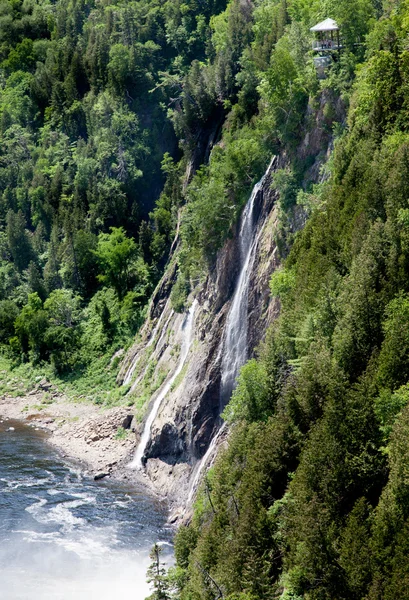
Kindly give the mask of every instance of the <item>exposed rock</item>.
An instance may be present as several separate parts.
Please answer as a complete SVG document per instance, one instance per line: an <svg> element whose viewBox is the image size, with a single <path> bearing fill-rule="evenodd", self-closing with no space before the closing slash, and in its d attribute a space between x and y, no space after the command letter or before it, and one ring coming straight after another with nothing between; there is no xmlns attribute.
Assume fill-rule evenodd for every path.
<svg viewBox="0 0 409 600"><path fill-rule="evenodd" d="M111 367L112 367L116 360L120 358L124 353L124 349L122 348L115 352L111 358L109 365Z"/></svg>
<svg viewBox="0 0 409 600"><path fill-rule="evenodd" d="M194 339L180 377L163 399L153 423L143 461L147 475L157 491L181 502L188 495L190 477L196 472L197 461L204 456L213 437L220 429L223 406L220 398L221 364L225 326L239 273L239 241L236 229L220 251L214 266L203 283L194 290L192 297L198 298L199 306L195 314ZM288 165L286 156L273 159L255 200L254 213L257 249L250 276L248 299L248 358L254 356L255 350L263 339L269 325L277 318L280 308L278 299L271 297L269 283L271 275L280 265L277 241L279 237L279 217L278 194L273 185L274 172ZM152 299L148 318L137 341L124 358L118 382L128 379L131 384L131 394L137 392L150 360L155 367L154 378L160 370L168 372L164 386L176 369L178 348L181 344L183 315L174 314L169 299L170 292L176 277L176 262L173 258ZM308 182L318 182L321 176L321 168L332 142L330 124L325 123L325 105L333 99L323 94L318 107L312 109L308 120L315 123L299 147L298 158L311 164L307 176ZM296 207L289 227L292 234L303 227L306 217L301 207ZM152 396L150 407L161 391L163 386ZM337 115L343 110L342 106L336 106ZM143 429L137 425L138 434Z"/></svg>
<svg viewBox="0 0 409 600"><path fill-rule="evenodd" d="M131 428L131 425L134 417L133 414L128 414L124 419L122 423L122 425L123 429L127 430Z"/></svg>
<svg viewBox="0 0 409 600"><path fill-rule="evenodd" d="M109 476L111 474L103 472L100 472L94 475L94 480L97 481Z"/></svg>
<svg viewBox="0 0 409 600"><path fill-rule="evenodd" d="M51 404L47 405L47 414L38 410L38 403L41 398L41 393L40 395L0 399L0 415L14 419L23 419L31 424L37 432L40 428L48 431L51 435L47 437L48 441L60 449L64 455L88 464L94 473L107 472L112 471L117 477L121 472L122 466L128 463L128 456L132 453L134 444L133 436L128 435L124 438L118 438L117 433L129 411L127 407L118 407L107 409L92 404L72 402L61 395Z"/></svg>
<svg viewBox="0 0 409 600"><path fill-rule="evenodd" d="M44 378L38 383L37 388L37 389L45 391L48 391L53 387L51 383L45 378Z"/></svg>
<svg viewBox="0 0 409 600"><path fill-rule="evenodd" d="M194 341L184 367L184 379L165 396L152 426L150 440L146 448L144 461L147 474L158 491L180 497L183 489L187 495L189 475L195 462L203 457L211 440L221 425L220 413L223 408L220 401L221 354L224 327L239 271L237 235L228 240L219 254L216 264L199 290L195 292L199 305L194 324ZM271 300L268 283L271 274L279 264L275 246L274 227L277 221L277 211L273 208L278 195L271 187L271 174L281 165L276 158L271 165L263 186L255 201L255 216L260 234L259 249L251 277L248 316L251 333L249 337L249 357L262 338L268 325L278 314L279 306ZM173 373L176 365L175 350L181 343L181 324L184 317L173 313L170 304L162 295L166 286L169 294L169 276L158 289L159 298L152 301L151 315L155 315L156 321L151 321L151 332L147 331L149 320L143 331L143 338L149 340L158 319L172 332L168 340L159 334L153 345L152 357L157 363L157 368L168 369ZM146 345L140 343L135 345L125 359L126 367L121 369L123 376L143 355ZM136 382L141 375L136 367L133 378ZM162 306L163 314L155 312L153 307ZM169 477L169 468L173 469Z"/></svg>

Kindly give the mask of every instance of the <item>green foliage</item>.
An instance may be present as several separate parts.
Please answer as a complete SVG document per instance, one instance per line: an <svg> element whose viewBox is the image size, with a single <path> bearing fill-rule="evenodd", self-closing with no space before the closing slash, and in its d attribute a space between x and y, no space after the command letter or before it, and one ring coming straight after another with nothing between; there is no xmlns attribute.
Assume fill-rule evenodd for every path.
<svg viewBox="0 0 409 600"><path fill-rule="evenodd" d="M153 589L153 594L149 596L149 600L170 600L169 587L169 583L166 574L166 570L162 565L160 559L162 548L156 543L152 548L150 555L152 561L147 572L147 580L151 585Z"/></svg>
<svg viewBox="0 0 409 600"><path fill-rule="evenodd" d="M1 343L6 344L9 340L14 334L14 325L16 320L19 313L18 308L14 302L9 300L0 300L0 339Z"/></svg>
<svg viewBox="0 0 409 600"><path fill-rule="evenodd" d="M188 272L190 268L193 274L200 273L214 258L217 251L221 247L233 225L236 221L256 177L260 175L267 158L267 149L262 138L249 127L244 127L239 133L228 136L228 144L225 149L218 147L213 151L208 167L200 169L193 179L187 191L188 203L184 212L181 229L182 245L180 256L180 264L182 271Z"/></svg>
<svg viewBox="0 0 409 600"><path fill-rule="evenodd" d="M406 99L407 61L403 43L408 22L407 5L390 5L368 38L367 60L359 67L351 98L347 129L337 141L324 181L314 190L297 188L305 173L296 161L276 174L274 183L280 194L282 208L291 212L294 202L308 209L310 219L294 239L287 235L287 245L294 241L282 266L271 278L271 294L280 299L281 313L257 353L241 370L238 385L224 413L231 429L227 448L221 451L200 492L191 524L176 538L178 582L181 600L243 597L321 600L334 598L379 600L406 597L409 505L408 478L408 369L409 211L407 113ZM292 22L275 45L258 83L262 103L259 118L269 123L290 157L295 130L302 126L307 96L314 90L308 60L298 59L305 27L330 15L341 23L345 44L349 47L324 84L345 97L352 92L351 73L363 56L363 47L353 45L373 27L373 16L380 6L364 1L353 6L349 1L320 3L291 1L287 6ZM276 6L262 3L255 13L277 15ZM217 43L222 45L226 22L220 18ZM321 107L330 127L336 111ZM300 26L300 43L289 43ZM254 33L262 36L263 28L259 22ZM261 64L263 48L258 47L257 60ZM204 185L213 180L209 168Z"/></svg>
<svg viewBox="0 0 409 600"><path fill-rule="evenodd" d="M42 304L42 302L37 293L33 293L28 296L28 301L19 314L15 322L15 329L22 353L26 354L30 353L30 357L34 363L39 361L44 355L45 351L45 333L47 326L47 316Z"/></svg>
<svg viewBox="0 0 409 600"><path fill-rule="evenodd" d="M273 179L273 184L279 193L280 206L283 211L288 211L296 202L298 190L299 187L294 173L289 168L277 170L274 174Z"/></svg>
<svg viewBox="0 0 409 600"><path fill-rule="evenodd" d="M16 3L5 0L1 3L0 18L0 231L2 242L0 262L0 300L13 302L12 319L3 319L2 345L12 338L10 349L21 360L51 361L55 369L84 368L89 361L79 341L92 330L88 319L100 321L93 336L96 343L91 355L129 340L140 325L150 293L160 277L177 224L177 211L182 202L182 163L178 163L177 139L165 105L174 106L174 90L160 83L165 73L180 83L185 77L200 102L203 120L207 121L206 92L199 69L189 69L194 58L197 64L205 59L211 34L210 18L226 8L219 0L181 6L172 0L164 3L140 1L113 6L69 2L65 0ZM82 315L76 325L52 324L42 336L34 332L34 319L42 319L48 309L33 309L27 298L35 292L45 305L53 293L62 290L77 300ZM115 289L118 299L113 318L114 300L104 287ZM187 109L191 106L187 84L185 99ZM21 317L14 329L10 323ZM241 34L239 22L233 28ZM198 111L191 111L193 121Z"/></svg>
<svg viewBox="0 0 409 600"><path fill-rule="evenodd" d="M122 427L118 427L117 431L115 435L115 439L120 440L124 440L127 436L129 432L129 430L127 430Z"/></svg>
<svg viewBox="0 0 409 600"><path fill-rule="evenodd" d="M190 291L190 283L184 273L180 272L171 292L170 298L173 310L177 312L181 313L185 310L187 298Z"/></svg>
<svg viewBox="0 0 409 600"><path fill-rule="evenodd" d="M409 401L409 391L407 383L393 393L388 389L381 389L379 396L375 401L375 412L379 420L381 430L387 442L393 429L394 422L401 412L407 405Z"/></svg>
<svg viewBox="0 0 409 600"><path fill-rule="evenodd" d="M379 372L380 384L386 386L390 389L396 389L409 381L409 333L408 329L409 317L409 298L405 295L401 294L392 300L386 308L386 319L383 324L384 340L379 358Z"/></svg>
<svg viewBox="0 0 409 600"><path fill-rule="evenodd" d="M129 287L129 265L134 258L136 253L136 243L131 239L127 238L122 228L111 228L111 234L100 233L98 240L98 245L96 251L96 255L102 272L98 277L101 282L106 285L111 286L116 290L119 298L123 298Z"/></svg>
<svg viewBox="0 0 409 600"><path fill-rule="evenodd" d="M283 221L279 247L287 262L271 278L271 293L280 299L281 313L256 356L241 371L239 384L224 414L232 429L228 445L205 480L190 527L181 529L176 542L177 566L166 579L156 545L149 574L156 598L167 598L173 585L180 600L227 600L363 598L373 599L405 597L408 577L408 368L409 184L407 2L385 4L383 16L380 3L369 0L262 0L255 2L210 0L181 4L175 0L93 3L41 0L21 3L3 0L0 15L0 343L32 390L37 367L65 391L107 405L121 403L128 388L115 388L116 364L109 362L113 352L130 341L143 320L149 296L167 262L170 245L178 247L178 277L171 294L173 309L183 312L191 286L213 265L217 252L234 232L245 202L274 152L286 157L288 165L274 175ZM299 141L317 133L314 116L321 113L324 136L329 136L339 116L338 96L351 103L345 130L336 142L330 165L317 189L308 189L308 172L316 158ZM323 83L317 79L311 53L309 27L328 16L340 23L344 49ZM153 361L134 398L139 411L168 374L162 370L153 379ZM295 239L291 227L302 206L311 217ZM26 390L13 383L12 394L21 395Z"/></svg>
<svg viewBox="0 0 409 600"><path fill-rule="evenodd" d="M268 375L264 366L255 360L250 360L247 364L242 367L238 381L238 386L234 391L231 399L222 416L227 422L232 423L243 420L251 422L265 420L273 411L273 406L271 406L271 397L269 391Z"/></svg>
<svg viewBox="0 0 409 600"><path fill-rule="evenodd" d="M283 299L292 289L295 284L295 274L291 270L287 270L283 268L275 270L270 279L270 288L272 296L277 296Z"/></svg>

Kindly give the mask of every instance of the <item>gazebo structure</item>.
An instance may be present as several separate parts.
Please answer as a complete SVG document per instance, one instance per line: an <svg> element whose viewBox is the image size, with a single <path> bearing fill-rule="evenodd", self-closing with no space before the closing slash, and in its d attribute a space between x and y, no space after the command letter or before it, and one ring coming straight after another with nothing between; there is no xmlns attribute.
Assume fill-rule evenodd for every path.
<svg viewBox="0 0 409 600"><path fill-rule="evenodd" d="M325 71L332 62L333 56L333 52L340 52L342 48L342 44L340 40L339 27L335 20L328 18L317 24L309 30L315 34L315 38L312 43L312 49L317 54L314 58L314 63L320 78L325 78Z"/></svg>
<svg viewBox="0 0 409 600"><path fill-rule="evenodd" d="M342 47L340 42L339 31L339 27L334 19L328 18L317 24L310 29L310 31L316 34L316 38L313 42L312 47L314 51L321 52L327 52L335 50L339 51Z"/></svg>

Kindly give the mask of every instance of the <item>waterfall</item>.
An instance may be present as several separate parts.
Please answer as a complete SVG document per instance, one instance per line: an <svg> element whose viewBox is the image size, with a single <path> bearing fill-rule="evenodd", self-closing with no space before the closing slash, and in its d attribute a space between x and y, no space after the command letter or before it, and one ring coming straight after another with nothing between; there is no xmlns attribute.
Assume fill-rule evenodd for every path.
<svg viewBox="0 0 409 600"><path fill-rule="evenodd" d="M131 382L134 372L139 361L139 353L137 353L134 358L129 368L128 369L123 382L123 385L127 385ZM166 311L167 302L163 310L153 331L152 332L148 342L145 348L150 347L153 343L159 330L164 315Z"/></svg>
<svg viewBox="0 0 409 600"><path fill-rule="evenodd" d="M239 235L240 263L240 270L230 309L227 317L224 337L218 351L222 355L221 370L220 403L222 409L230 399L240 367L244 364L247 358L248 316L248 294L250 280L262 227L255 236L257 225L254 216L254 212L257 195L262 188L266 174L254 187L242 214ZM191 504L195 493L198 487L202 473L215 449L218 441L226 426L222 424L217 433L213 438L205 454L195 467L194 474L188 493L187 506ZM273 158L266 172L268 173L275 158Z"/></svg>
<svg viewBox="0 0 409 600"><path fill-rule="evenodd" d="M225 429L225 423L223 423L217 433L213 438L205 454L202 459L198 462L195 475L189 488L188 496L186 506L190 506L193 499L194 495L197 490L200 480L202 472L207 464L216 447L218 441L222 434Z"/></svg>
<svg viewBox="0 0 409 600"><path fill-rule="evenodd" d="M197 305L197 300L195 299L192 304L182 323L181 329L183 334L183 338L178 365L170 380L165 385L153 404L151 411L146 421L143 433L135 454L133 461L129 465L130 468L142 468L142 459L144 455L147 444L150 438L151 431L151 427L158 413L161 404L169 392L175 380L182 370L188 354L191 345L193 328L194 316Z"/></svg>
<svg viewBox="0 0 409 600"><path fill-rule="evenodd" d="M235 385L239 370L247 358L248 316L248 296L249 284L253 266L260 233L255 237L256 223L254 217L254 211L256 198L263 184L265 175L254 187L242 215L239 236L240 258L240 272L230 309L227 317L224 338L221 371L221 384L220 393L221 409L225 406L230 398Z"/></svg>

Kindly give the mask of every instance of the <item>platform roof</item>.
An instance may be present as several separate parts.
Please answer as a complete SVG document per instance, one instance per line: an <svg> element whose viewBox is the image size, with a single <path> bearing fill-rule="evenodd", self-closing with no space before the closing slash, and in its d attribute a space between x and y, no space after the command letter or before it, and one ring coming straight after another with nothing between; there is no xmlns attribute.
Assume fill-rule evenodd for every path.
<svg viewBox="0 0 409 600"><path fill-rule="evenodd" d="M317 24L310 29L310 31L315 32L321 32L339 30L339 28L335 20L331 19L332 18L328 18L323 21Z"/></svg>

